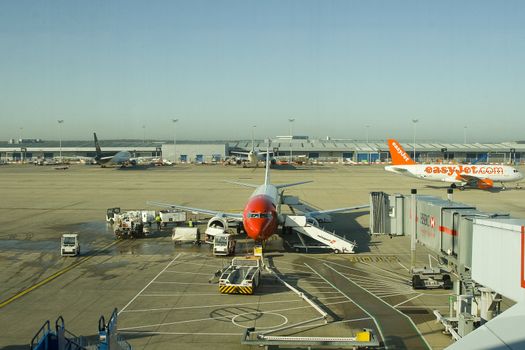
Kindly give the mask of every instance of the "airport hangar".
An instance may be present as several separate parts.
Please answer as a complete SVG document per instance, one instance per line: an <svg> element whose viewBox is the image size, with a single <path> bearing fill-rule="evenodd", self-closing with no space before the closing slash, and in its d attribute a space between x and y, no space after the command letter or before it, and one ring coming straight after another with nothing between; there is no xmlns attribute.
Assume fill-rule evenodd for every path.
<svg viewBox="0 0 525 350"><path fill-rule="evenodd" d="M313 161L342 163L350 161L362 163L389 162L390 158L386 141L375 141L367 142L345 139L314 139L307 136L279 136L272 139L272 150L279 158L288 159L291 155L294 159L303 158ZM248 152L252 146L252 140L230 141L179 141L175 145L171 141L139 140L104 140L100 142L103 152L130 151L134 157L161 157L170 161L189 163L209 163L222 161L230 156L232 151ZM415 143L416 161L429 162L440 160L463 162L473 162L477 160L490 163L521 163L525 158L525 140L499 143L476 143L456 144L436 142L429 143L425 142ZM60 141L44 141L36 139L23 139L0 143L0 161L30 162L39 159L49 159L58 158L61 154L65 157L95 157L93 141L62 141L60 146ZM253 143L256 150L265 151L267 143L263 140L257 140ZM412 157L414 149L414 143L400 143Z"/></svg>

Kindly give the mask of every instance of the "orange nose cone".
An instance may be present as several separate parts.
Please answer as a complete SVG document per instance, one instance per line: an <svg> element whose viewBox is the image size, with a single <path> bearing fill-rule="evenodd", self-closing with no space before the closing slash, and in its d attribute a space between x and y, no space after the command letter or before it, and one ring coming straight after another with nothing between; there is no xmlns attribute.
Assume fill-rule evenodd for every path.
<svg viewBox="0 0 525 350"><path fill-rule="evenodd" d="M255 240L262 240L263 234L265 230L266 223L266 219L262 219L258 218L260 219L247 219L244 224L247 235L251 238Z"/></svg>
<svg viewBox="0 0 525 350"><path fill-rule="evenodd" d="M249 237L255 240L262 241L268 239L277 229L278 224L277 220L277 216L274 205L272 203L268 198L263 195L251 198L244 210L243 219L244 229Z"/></svg>

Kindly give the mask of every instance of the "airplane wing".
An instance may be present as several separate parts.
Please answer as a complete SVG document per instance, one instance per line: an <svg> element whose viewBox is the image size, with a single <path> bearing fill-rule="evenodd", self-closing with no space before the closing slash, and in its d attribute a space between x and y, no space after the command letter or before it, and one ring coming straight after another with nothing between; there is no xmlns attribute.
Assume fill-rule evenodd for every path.
<svg viewBox="0 0 525 350"><path fill-rule="evenodd" d="M229 218L237 220L242 220L243 217L241 213L224 213L224 212L205 209L191 207L174 204L158 202L154 201L148 201L147 204L156 206L165 207L173 209L179 209L192 212L195 212L212 216L215 216Z"/></svg>
<svg viewBox="0 0 525 350"><path fill-rule="evenodd" d="M371 206L369 205L361 205L359 206L349 207L343 208L329 209L327 210L313 211L305 213L305 215L310 216L314 216L322 214L327 214L339 212L343 212L356 210L361 209L368 208Z"/></svg>
<svg viewBox="0 0 525 350"><path fill-rule="evenodd" d="M310 183L314 181L308 180L310 181L305 181L292 183L286 184L275 185L276 188L279 189L294 186L302 184Z"/></svg>
<svg viewBox="0 0 525 350"><path fill-rule="evenodd" d="M224 182L225 182L242 186L246 187L255 188L259 187L259 185L252 184L241 182L225 180Z"/></svg>

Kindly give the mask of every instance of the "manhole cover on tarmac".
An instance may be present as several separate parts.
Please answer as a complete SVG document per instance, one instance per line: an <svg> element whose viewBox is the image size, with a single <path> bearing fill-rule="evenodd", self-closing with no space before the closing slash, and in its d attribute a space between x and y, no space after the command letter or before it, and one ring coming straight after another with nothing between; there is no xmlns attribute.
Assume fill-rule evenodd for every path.
<svg viewBox="0 0 525 350"><path fill-rule="evenodd" d="M284 325L288 323L288 319L283 315L278 313L268 312L262 312L256 311L256 312L244 314L239 314L232 318L232 323L239 327L243 328L247 328L254 327L259 330L262 329L267 329L276 328Z"/></svg>

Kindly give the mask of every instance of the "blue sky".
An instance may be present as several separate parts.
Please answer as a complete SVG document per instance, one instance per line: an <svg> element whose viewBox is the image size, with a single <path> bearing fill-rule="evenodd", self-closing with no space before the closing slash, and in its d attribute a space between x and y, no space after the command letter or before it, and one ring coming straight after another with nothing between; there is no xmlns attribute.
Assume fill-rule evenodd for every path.
<svg viewBox="0 0 525 350"><path fill-rule="evenodd" d="M466 125L468 141L498 141L523 139L525 103L525 1L266 1L69 1L0 1L0 139L19 138L58 139L58 119L64 119L63 129L64 139L89 139L95 130L102 139L143 137L171 139L173 134L172 118L178 118L177 139L224 139L249 138L253 124L258 138L288 134L290 118L295 118L294 134L339 138L364 139L368 124L370 139L396 138L410 140L413 132L411 119L419 119L417 134L420 139L462 142Z"/></svg>

